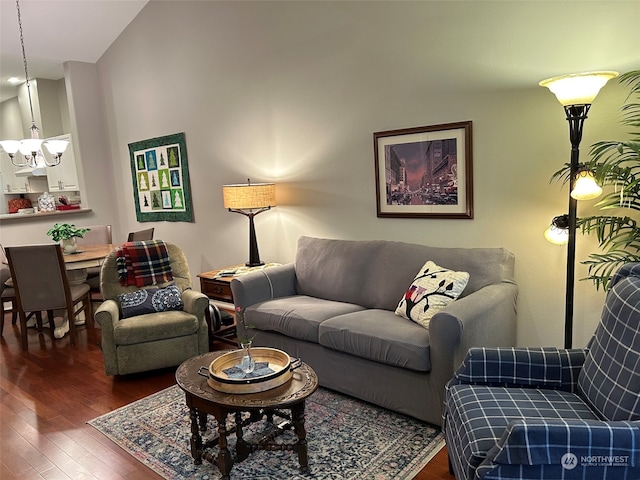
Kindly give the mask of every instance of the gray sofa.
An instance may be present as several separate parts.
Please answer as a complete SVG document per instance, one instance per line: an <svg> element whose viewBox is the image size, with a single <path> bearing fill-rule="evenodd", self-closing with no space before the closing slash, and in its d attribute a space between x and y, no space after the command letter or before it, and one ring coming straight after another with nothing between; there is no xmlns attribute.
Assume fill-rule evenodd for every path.
<svg viewBox="0 0 640 480"><path fill-rule="evenodd" d="M517 287L513 279L514 255L503 248L441 248L383 240L359 241L324 239L302 236L298 241L296 256L293 263L250 273L234 279L231 284L235 305L244 312L245 324L251 327L248 335L239 321L239 336L254 335L254 345L267 346L284 350L293 357L299 357L316 371L323 386L434 424L440 425L444 387L471 346L511 346L515 345ZM395 307L427 259L449 269L470 272L469 282L458 299L433 316L428 328L395 314Z"/></svg>

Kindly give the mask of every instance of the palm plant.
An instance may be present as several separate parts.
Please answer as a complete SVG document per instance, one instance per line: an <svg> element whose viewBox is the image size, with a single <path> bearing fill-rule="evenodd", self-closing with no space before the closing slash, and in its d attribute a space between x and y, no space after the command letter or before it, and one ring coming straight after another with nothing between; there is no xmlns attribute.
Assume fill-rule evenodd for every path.
<svg viewBox="0 0 640 480"><path fill-rule="evenodd" d="M629 138L625 141L610 140L597 142L590 147L590 160L584 166L592 171L596 180L602 187L609 186L606 195L595 205L604 213L577 219L577 225L584 234L595 234L602 253L593 253L582 263L588 265L588 279L592 280L597 289L602 288L606 291L611 276L619 266L627 262L640 261L640 228L635 218L640 208L640 103L636 103L640 97L640 69L620 75L619 81L630 88L630 92L621 108L623 125L630 127ZM552 180L563 179L568 182L570 164L566 165L552 176ZM627 214L615 214L626 210Z"/></svg>

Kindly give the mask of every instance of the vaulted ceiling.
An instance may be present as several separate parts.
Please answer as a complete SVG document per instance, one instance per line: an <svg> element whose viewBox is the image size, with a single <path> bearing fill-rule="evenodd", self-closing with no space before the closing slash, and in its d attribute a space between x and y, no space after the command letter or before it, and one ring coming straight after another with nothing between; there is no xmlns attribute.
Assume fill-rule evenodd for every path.
<svg viewBox="0 0 640 480"><path fill-rule="evenodd" d="M337 23L341 15L356 16L358 24L380 56L382 69L389 60L394 65L428 64L444 88L457 88L458 82L466 87L476 81L479 89L492 85L499 89L522 88L548 76L592 70L614 70L623 72L640 68L640 28L640 0L617 1L561 0L548 1L426 0L418 18L408 17L403 11L403 2L398 0L349 2L331 2L320 0L324 7L335 10ZM63 77L63 62L72 60L95 63L149 0L20 0L26 54L31 78L59 79ZM24 77L15 4L14 0L0 0L0 101L13 96L15 91L7 87L6 79L11 76ZM407 41L407 51L387 51L385 36L401 34ZM375 30L380 23L381 9L385 12L385 31ZM269 1L258 1L255 10L269 8ZM311 29L322 29L321 25L306 25Z"/></svg>
<svg viewBox="0 0 640 480"><path fill-rule="evenodd" d="M78 61L95 63L144 6L148 0L20 0L21 19L29 74L30 78L60 79L64 76L63 61ZM24 81L24 73L16 4L15 0L0 0L0 101L15 96L15 88L6 82L7 78L16 77Z"/></svg>

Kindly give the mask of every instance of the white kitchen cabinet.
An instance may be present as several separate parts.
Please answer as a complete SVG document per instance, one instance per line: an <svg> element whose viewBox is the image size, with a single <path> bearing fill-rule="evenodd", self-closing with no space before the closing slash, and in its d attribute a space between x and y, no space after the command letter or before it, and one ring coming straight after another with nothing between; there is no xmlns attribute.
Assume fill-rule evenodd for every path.
<svg viewBox="0 0 640 480"><path fill-rule="evenodd" d="M16 177L15 172L21 168L13 165L9 156L3 152L0 156L0 169L2 181L2 190L4 194L10 194L29 193L29 182L27 177Z"/></svg>
<svg viewBox="0 0 640 480"><path fill-rule="evenodd" d="M79 184L73 145L71 134L64 134L51 139L68 140L69 144L62 156L60 162L56 167L46 167L49 192L74 191L79 190ZM53 162L52 156L45 147L43 151L49 163Z"/></svg>

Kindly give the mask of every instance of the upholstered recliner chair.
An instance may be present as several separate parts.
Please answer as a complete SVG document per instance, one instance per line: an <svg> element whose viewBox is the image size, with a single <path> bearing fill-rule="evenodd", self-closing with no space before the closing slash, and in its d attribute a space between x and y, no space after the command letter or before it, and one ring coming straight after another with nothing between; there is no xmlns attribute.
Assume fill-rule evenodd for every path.
<svg viewBox="0 0 640 480"><path fill-rule="evenodd" d="M640 479L640 263L631 263L622 267L612 279L599 325L587 349L525 348L472 348L446 388L443 425L451 468L457 480L476 479Z"/></svg>
<svg viewBox="0 0 640 480"><path fill-rule="evenodd" d="M189 267L185 256L181 249L174 244L166 243L167 252L170 260L173 281L147 287L121 286L116 263L116 251L109 254L102 265L101 276L101 292L105 300L95 312L95 319L101 328L101 343L106 375L121 375L179 365L186 359L208 351L208 329L205 317L205 310L209 303L205 295L191 289L191 277ZM141 290L164 288L174 283L181 295L183 307L179 310L174 310L140 314L124 318L123 309L118 295L137 293Z"/></svg>

